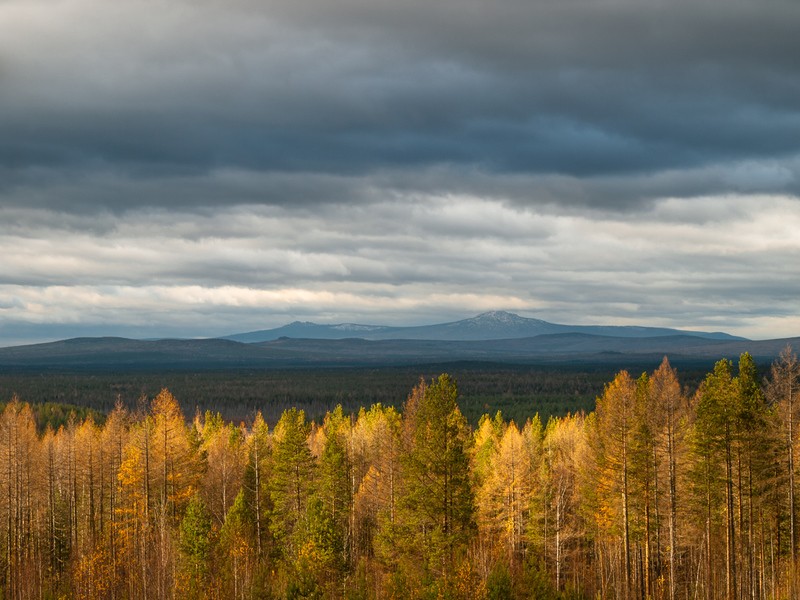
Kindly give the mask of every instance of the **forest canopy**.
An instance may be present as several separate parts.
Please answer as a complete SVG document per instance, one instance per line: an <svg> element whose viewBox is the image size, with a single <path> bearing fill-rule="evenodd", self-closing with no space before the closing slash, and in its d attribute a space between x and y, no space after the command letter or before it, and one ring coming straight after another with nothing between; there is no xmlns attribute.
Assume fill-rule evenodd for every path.
<svg viewBox="0 0 800 600"><path fill-rule="evenodd" d="M90 412L38 428L33 406L14 396L0 413L0 586L5 597L162 598L654 598L756 598L797 596L796 459L800 365L788 347L763 378L747 353L737 363L721 359L690 395L667 359L651 373L618 372L597 399L595 411L516 423L499 413L484 415L473 428L460 410L458 382L448 374L418 381L400 407L377 403L351 414L338 406L317 423L297 408L288 409L271 425L258 412L250 422L232 422L209 410L188 421L171 391L164 389L132 411L120 404L101 422Z"/></svg>

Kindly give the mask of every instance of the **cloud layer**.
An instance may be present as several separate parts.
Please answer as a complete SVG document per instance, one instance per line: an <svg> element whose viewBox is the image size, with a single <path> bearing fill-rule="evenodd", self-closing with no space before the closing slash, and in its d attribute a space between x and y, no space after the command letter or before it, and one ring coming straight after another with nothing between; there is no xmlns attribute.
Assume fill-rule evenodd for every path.
<svg viewBox="0 0 800 600"><path fill-rule="evenodd" d="M294 318L416 323L468 316L485 309L503 308L562 322L655 324L718 329L759 337L797 334L800 203L800 4L792 0L690 1L620 0L378 1L357 0L183 1L3 0L0 8L0 211L0 335L6 343L82 333L210 335L280 324Z"/></svg>

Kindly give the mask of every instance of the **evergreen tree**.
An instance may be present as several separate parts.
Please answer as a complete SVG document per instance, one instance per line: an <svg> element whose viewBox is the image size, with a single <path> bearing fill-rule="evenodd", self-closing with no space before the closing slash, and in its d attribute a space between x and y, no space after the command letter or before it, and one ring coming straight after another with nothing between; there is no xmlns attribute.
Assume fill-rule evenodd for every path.
<svg viewBox="0 0 800 600"><path fill-rule="evenodd" d="M334 585L345 577L350 567L350 545L352 540L353 494L353 475L352 462L349 450L351 433L350 420L339 406L326 415L322 429L323 447L318 461L316 481L313 492L313 500L308 515L304 544L307 550L312 547L319 556L316 574L322 575L327 585Z"/></svg>
<svg viewBox="0 0 800 600"><path fill-rule="evenodd" d="M407 552L421 561L425 571L448 586L447 578L474 531L474 502L470 482L468 452L471 439L469 428L457 405L458 391L454 380L445 374L427 386L417 406L409 430L411 444L403 458L403 476L404 488L401 503L406 534L405 547Z"/></svg>
<svg viewBox="0 0 800 600"><path fill-rule="evenodd" d="M724 359L717 362L712 373L708 374L697 393L696 414L693 438L695 496L701 498L705 507L706 567L706 597L715 597L715 578L714 557L716 545L714 526L720 513L724 513L725 545L725 592L727 598L735 598L737 588L736 565L736 521L734 491L734 445L739 413L739 405L736 384L732 375L732 362ZM720 506L720 499L725 502Z"/></svg>
<svg viewBox="0 0 800 600"><path fill-rule="evenodd" d="M304 516L314 476L315 462L308 445L309 425L306 421L304 412L293 408L285 411L276 426L273 441L273 467L269 490L272 507L270 522L270 529L276 539L279 551L285 559L291 561L297 556L297 538L298 528Z"/></svg>
<svg viewBox="0 0 800 600"><path fill-rule="evenodd" d="M769 484L768 479L774 479L769 467L778 460L777 441L772 433L774 428L769 426L771 418L760 383L755 362L749 352L740 356L738 372L735 382L738 408L736 425L735 454L737 501L739 530L740 566L740 576L742 592L754 598L759 584L760 574L756 568L757 546L757 515L760 511L765 489Z"/></svg>
<svg viewBox="0 0 800 600"><path fill-rule="evenodd" d="M222 571L223 595L232 598L246 597L253 584L253 579L257 557L256 549L253 544L254 536L252 514L245 500L244 490L240 490L231 505L219 534L219 545L223 566Z"/></svg>
<svg viewBox="0 0 800 600"><path fill-rule="evenodd" d="M183 576L179 589L184 596L190 598L200 598L204 597L210 572L210 563L212 556L212 522L211 515L201 497L197 494L192 497L187 506L180 527L180 547L183 560Z"/></svg>

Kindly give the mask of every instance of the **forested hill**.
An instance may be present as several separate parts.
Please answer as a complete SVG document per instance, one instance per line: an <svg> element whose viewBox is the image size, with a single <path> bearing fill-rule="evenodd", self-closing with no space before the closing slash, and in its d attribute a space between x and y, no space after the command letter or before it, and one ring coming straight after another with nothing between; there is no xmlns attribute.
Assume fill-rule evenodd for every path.
<svg viewBox="0 0 800 600"><path fill-rule="evenodd" d="M131 413L119 405L100 426L90 417L39 434L30 405L14 398L0 413L0 557L0 592L4 598L251 598L521 600L612 598L796 598L798 589L797 499L800 363L787 349L763 379L750 355L717 362L695 394L687 396L678 374L665 359L654 371L636 378L621 370L605 387L594 413L515 423L498 415L485 415L473 429L461 413L458 383L447 374L417 383L401 408L376 404L350 416L338 407L313 424L300 409L287 409L273 426L258 414L247 423L232 423L209 411L188 423L177 400L166 388Z"/></svg>
<svg viewBox="0 0 800 600"><path fill-rule="evenodd" d="M320 366L376 366L425 364L458 361L478 361L525 364L581 364L624 365L632 360L657 360L666 355L677 364L689 362L708 364L720 356L735 357L746 351L760 361L771 361L787 344L800 348L800 338L760 341L728 339L712 339L686 335L626 338L575 333L542 335L525 338L473 341L401 340L378 340L348 339L340 340L282 339L259 343L244 343L221 339L144 341L119 338L80 338L35 345L0 348L0 369L97 369L136 370L159 368L191 369L216 368L274 368Z"/></svg>

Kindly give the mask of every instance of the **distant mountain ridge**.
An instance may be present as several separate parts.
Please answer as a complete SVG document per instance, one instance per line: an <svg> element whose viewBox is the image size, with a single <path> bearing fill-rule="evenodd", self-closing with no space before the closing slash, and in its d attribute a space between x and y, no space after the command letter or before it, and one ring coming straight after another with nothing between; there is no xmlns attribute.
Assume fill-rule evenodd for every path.
<svg viewBox="0 0 800 600"><path fill-rule="evenodd" d="M465 320L422 326L398 327L349 323L328 325L297 321L278 328L234 334L220 338L245 343L259 343L285 338L300 339L335 340L354 338L376 341L383 340L480 341L527 338L542 335L577 333L620 338L638 338L683 335L712 340L743 340L747 339L720 332L702 332L653 327L627 326L582 326L557 324L534 318L528 318L506 311L490 311Z"/></svg>
<svg viewBox="0 0 800 600"><path fill-rule="evenodd" d="M666 328L615 326L574 326L551 323L502 311L494 311L459 321L418 327L394 327L347 323L332 325L297 322L276 329L238 334L224 338L139 340L113 337L76 338L41 344L0 348L0 371L22 369L111 369L115 370L269 368L415 365L460 361L527 364L612 364L622 366L632 361L659 361L666 354L673 360L704 362L723 357L734 358L746 350L762 362L773 359L788 344L800 348L800 338L754 341L716 332L684 331Z"/></svg>
<svg viewBox="0 0 800 600"><path fill-rule="evenodd" d="M763 363L773 360L787 345L800 349L800 338L755 341L711 339L688 335L637 337L612 337L580 333L563 333L511 339L458 341L418 340L368 340L352 338L334 340L285 338L257 343L247 343L218 339L169 339L146 341L121 338L77 338L41 344L0 348L0 373L18 370L111 370L118 371L178 369L184 370L245 368L352 367L374 367L468 362L539 365L601 365L627 369L632 364L657 365L666 354L673 364L702 363L705 369L720 358L736 359L742 352L750 352L754 358Z"/></svg>

